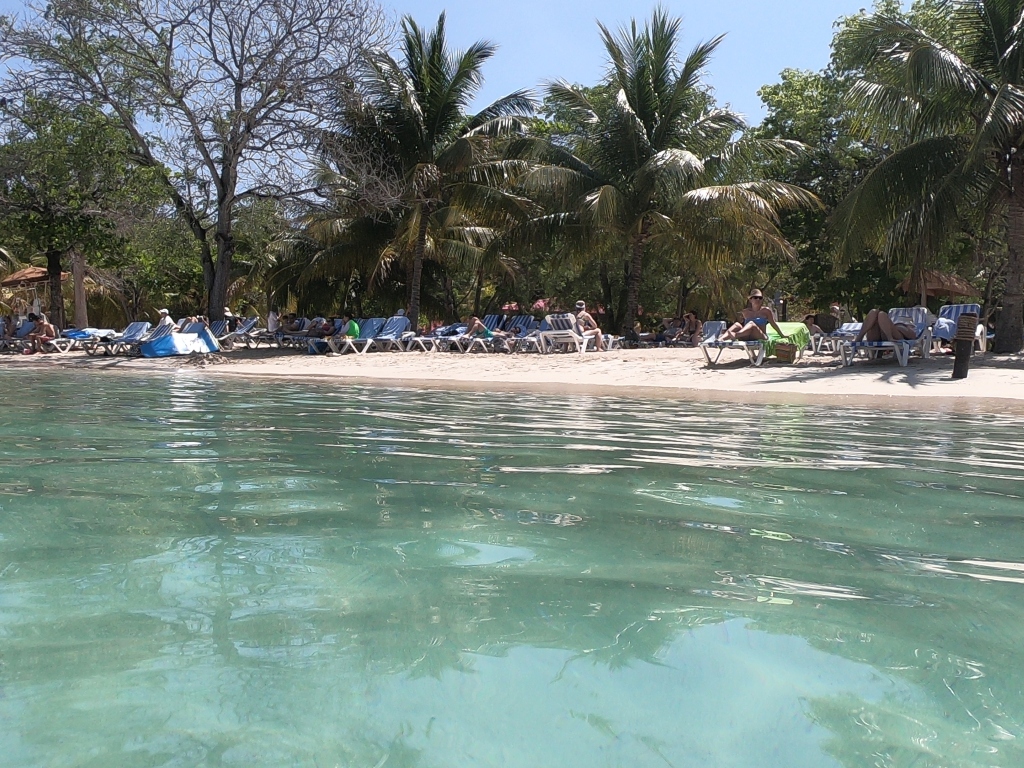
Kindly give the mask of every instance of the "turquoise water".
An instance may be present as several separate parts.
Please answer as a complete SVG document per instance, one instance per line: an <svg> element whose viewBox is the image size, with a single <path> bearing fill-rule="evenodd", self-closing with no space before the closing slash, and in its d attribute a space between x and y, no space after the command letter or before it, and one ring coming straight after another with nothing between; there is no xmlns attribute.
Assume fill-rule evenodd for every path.
<svg viewBox="0 0 1024 768"><path fill-rule="evenodd" d="M14 373L1 373L0 473L0 763L4 766L499 766L961 767L1024 765L1024 554L1024 419L1003 415L936 415L798 406L739 406L599 398L372 390L344 385L213 381L194 374L155 379Z"/></svg>

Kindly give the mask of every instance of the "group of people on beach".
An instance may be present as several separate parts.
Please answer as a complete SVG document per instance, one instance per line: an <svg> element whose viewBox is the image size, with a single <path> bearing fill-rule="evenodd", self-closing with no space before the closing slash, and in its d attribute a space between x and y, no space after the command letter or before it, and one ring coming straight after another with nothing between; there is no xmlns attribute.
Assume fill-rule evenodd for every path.
<svg viewBox="0 0 1024 768"><path fill-rule="evenodd" d="M58 336L58 332L44 314L30 312L21 325L15 316L9 314L0 319L0 337L5 343L18 339L27 344L26 353L33 353L42 351L42 346Z"/></svg>

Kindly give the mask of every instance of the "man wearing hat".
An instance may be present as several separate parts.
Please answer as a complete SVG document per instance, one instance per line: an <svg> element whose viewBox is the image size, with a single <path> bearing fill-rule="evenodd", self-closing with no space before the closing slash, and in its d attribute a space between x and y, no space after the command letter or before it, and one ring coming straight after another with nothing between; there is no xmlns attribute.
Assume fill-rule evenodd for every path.
<svg viewBox="0 0 1024 768"><path fill-rule="evenodd" d="M758 289L753 289L749 294L747 306L743 310L739 321L735 323L726 331L718 337L719 341L737 340L744 341L754 341L767 339L766 327L771 325L781 337L788 338L777 324L773 310L765 306L762 292Z"/></svg>
<svg viewBox="0 0 1024 768"><path fill-rule="evenodd" d="M174 320L169 316L169 309L163 308L159 310L160 319L157 324L158 327L169 326L176 326Z"/></svg>
<svg viewBox="0 0 1024 768"><path fill-rule="evenodd" d="M602 333L596 322L586 309L586 303L581 300L576 302L576 318L577 324L582 335L586 338L594 337L597 351L605 351L605 345Z"/></svg>

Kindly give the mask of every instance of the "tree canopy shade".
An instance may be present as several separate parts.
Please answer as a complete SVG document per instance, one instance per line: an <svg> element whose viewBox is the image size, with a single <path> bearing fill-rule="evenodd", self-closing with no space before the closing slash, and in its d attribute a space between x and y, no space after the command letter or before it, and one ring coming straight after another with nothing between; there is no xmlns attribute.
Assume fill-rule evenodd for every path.
<svg viewBox="0 0 1024 768"><path fill-rule="evenodd" d="M548 100L562 113L574 116L580 132L567 148L545 141L521 142L514 151L543 162L524 179L525 190L552 211L534 220L533 229L542 229L573 247L593 252L605 248L619 248L627 260L627 278L620 321L623 332L631 330L638 308L644 266L651 253L659 252L709 276L720 273L723 260L757 249L792 251L778 229L778 209L818 205L813 195L792 185L758 180L752 159L758 155L777 156L799 151L796 142L732 138L745 127L739 115L714 107L700 78L722 38L698 44L682 61L676 56L681 23L659 8L641 30L635 22L616 34L599 24L610 65L607 87L613 97L602 104L593 103L586 92L561 81L548 86Z"/></svg>
<svg viewBox="0 0 1024 768"><path fill-rule="evenodd" d="M964 211L979 209L1006 217L1008 256L1003 297L996 333L995 351L1015 353L1024 345L1024 153L1024 0L952 0L941 5L946 13L943 38L887 12L852 19L843 51L865 74L851 90L864 132L896 146L896 151L877 166L837 210L832 224L848 260L856 259L864 249L911 251L913 257L915 282L920 281L925 263L955 232Z"/></svg>
<svg viewBox="0 0 1024 768"><path fill-rule="evenodd" d="M251 197L302 197L299 171L311 137L335 102L337 92L351 81L353 65L365 48L382 44L386 30L380 9L370 0L128 0L112 3L96 0L54 2L26 23L2 22L0 41L6 56L23 56L32 66L14 71L10 87L17 92L45 91L67 103L88 102L102 106L130 135L137 161L159 171L169 198L199 243L210 314L220 315L228 295L236 246L233 224L236 207Z"/></svg>

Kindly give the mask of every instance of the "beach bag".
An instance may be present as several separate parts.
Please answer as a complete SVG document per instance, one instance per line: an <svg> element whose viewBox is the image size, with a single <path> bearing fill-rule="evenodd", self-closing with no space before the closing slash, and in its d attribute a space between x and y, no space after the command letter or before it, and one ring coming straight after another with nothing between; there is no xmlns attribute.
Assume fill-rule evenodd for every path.
<svg viewBox="0 0 1024 768"><path fill-rule="evenodd" d="M797 345L786 342L780 342L775 345L775 358L781 362L791 364L795 362L797 353Z"/></svg>

